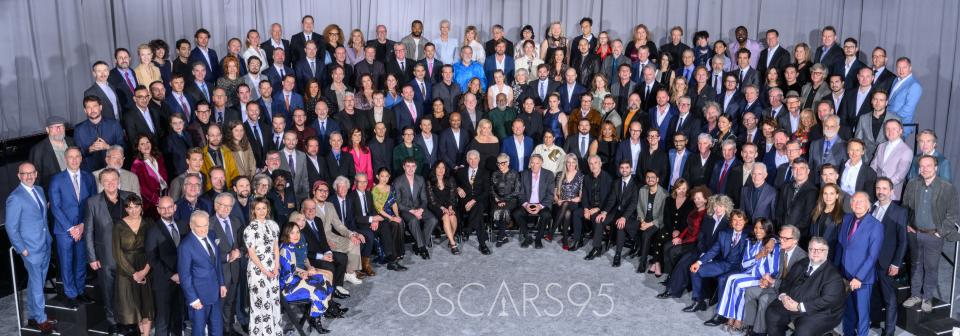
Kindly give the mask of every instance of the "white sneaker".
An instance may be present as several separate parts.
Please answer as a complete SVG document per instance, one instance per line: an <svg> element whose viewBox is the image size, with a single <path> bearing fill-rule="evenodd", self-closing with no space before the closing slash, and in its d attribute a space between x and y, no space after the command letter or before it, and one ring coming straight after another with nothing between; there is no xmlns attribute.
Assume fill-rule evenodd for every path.
<svg viewBox="0 0 960 336"><path fill-rule="evenodd" d="M359 285L363 283L356 275L355 273L346 273L344 279L346 281L350 283L355 285Z"/></svg>
<svg viewBox="0 0 960 336"><path fill-rule="evenodd" d="M344 287L343 286L339 286L337 287L336 288L336 292L337 292L342 295L350 295L349 291Z"/></svg>
<svg viewBox="0 0 960 336"><path fill-rule="evenodd" d="M909 298L903 302L902 306L906 308L912 308L916 305L922 302L922 298L915 296Z"/></svg>

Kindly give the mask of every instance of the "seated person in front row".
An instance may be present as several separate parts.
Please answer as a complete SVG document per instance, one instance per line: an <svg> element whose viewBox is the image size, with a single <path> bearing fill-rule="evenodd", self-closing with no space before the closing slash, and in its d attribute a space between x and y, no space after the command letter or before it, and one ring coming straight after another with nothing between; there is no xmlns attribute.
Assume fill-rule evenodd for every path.
<svg viewBox="0 0 960 336"><path fill-rule="evenodd" d="M743 311L742 326L749 332L760 334L766 333L766 321L764 315L770 304L776 299L780 287L789 274L789 270L794 264L807 262L807 252L798 246L801 238L800 231L795 225L785 225L780 230L778 235L780 252L780 259L779 264L781 268L778 275L765 274L761 277L758 285L745 289L743 300Z"/></svg>
<svg viewBox="0 0 960 336"><path fill-rule="evenodd" d="M625 228L638 226L636 215L637 206L638 188L632 174L631 161L624 160L619 165L620 178L611 185L613 193L608 196L606 204L594 221L593 248L584 260L592 260L602 254L601 244L605 229L609 226L616 224L616 251L612 266L619 267L621 252L625 239Z"/></svg>
<svg viewBox="0 0 960 336"><path fill-rule="evenodd" d="M523 240L520 247L527 248L533 243L537 249L543 248L542 239L546 230L546 226L551 222L551 214L550 210L554 199L554 185L555 181L554 174L548 170L542 168L543 159L539 154L533 154L530 159L530 169L521 172L521 187L522 191L520 196L521 206L514 209L512 213L513 220L519 228ZM537 217L535 239L528 236L527 217Z"/></svg>
<svg viewBox="0 0 960 336"><path fill-rule="evenodd" d="M321 314L328 318L342 317L346 309L341 309L339 304L331 300L334 289L332 282L333 274L328 270L315 268L307 261L307 245L301 241L301 228L295 223L287 223L281 232L280 259L280 272L279 279L281 283L281 291L287 301L311 300L310 311L311 323L321 334L330 332L322 327ZM325 253L332 255L332 250ZM297 217L303 217L298 212Z"/></svg>
<svg viewBox="0 0 960 336"><path fill-rule="evenodd" d="M706 310L708 306L706 299L715 297L712 294L707 294L703 283L706 278L716 278L718 284L725 284L727 276L740 270L740 263L746 241L743 230L746 224L746 215L740 210L732 210L730 214L730 229L719 232L715 242L709 250L690 266L692 289L692 296L693 303L682 310L686 312L694 312ZM722 297L723 293L719 292L716 297Z"/></svg>
<svg viewBox="0 0 960 336"><path fill-rule="evenodd" d="M819 237L812 237L808 247L809 260L794 264L788 271L788 275L780 286L777 300L771 303L765 314L768 336L784 336L788 328L788 324L793 323L796 336L819 336L831 330L840 323L847 295L845 282L836 268L827 261L829 247L826 241Z"/></svg>
<svg viewBox="0 0 960 336"><path fill-rule="evenodd" d="M716 326L726 322L728 327L734 331L740 331L742 327L746 289L758 286L763 278L774 278L779 276L782 256L779 241L774 235L774 227L771 220L764 218L758 218L753 221L752 233L744 249L741 265L743 271L730 275L725 283L719 303L716 315L704 324L708 326Z"/></svg>

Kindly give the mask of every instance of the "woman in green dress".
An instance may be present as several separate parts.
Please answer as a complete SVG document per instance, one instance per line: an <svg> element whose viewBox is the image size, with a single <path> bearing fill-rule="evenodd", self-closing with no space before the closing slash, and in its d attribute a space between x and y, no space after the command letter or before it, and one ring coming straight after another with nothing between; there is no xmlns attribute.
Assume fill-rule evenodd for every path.
<svg viewBox="0 0 960 336"><path fill-rule="evenodd" d="M112 232L112 250L116 260L117 268L115 293L116 305L116 321L126 329L137 326L141 335L150 335L152 319L154 318L154 302L152 290L147 278L151 268L147 261L145 242L146 233L153 223L150 219L142 217L142 199L136 195L130 195L123 202L127 216L114 225Z"/></svg>
<svg viewBox="0 0 960 336"><path fill-rule="evenodd" d="M375 209L379 215L383 217L384 221L380 223L379 231L384 254L388 265L388 269L396 271L403 271L408 269L398 263L403 257L405 249L403 241L403 231L402 220L399 214L396 192L391 187L391 177L390 170L385 167L377 171L377 185L373 187L371 192Z"/></svg>

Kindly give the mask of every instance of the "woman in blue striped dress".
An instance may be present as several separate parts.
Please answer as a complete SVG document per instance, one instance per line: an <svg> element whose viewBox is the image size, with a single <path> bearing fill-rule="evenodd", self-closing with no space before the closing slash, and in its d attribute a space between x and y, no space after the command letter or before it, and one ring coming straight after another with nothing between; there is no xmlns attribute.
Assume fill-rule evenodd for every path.
<svg viewBox="0 0 960 336"><path fill-rule="evenodd" d="M776 278L779 272L781 255L778 241L774 236L774 226L770 220L763 218L757 218L754 222L753 235L749 241L743 254L742 269L740 273L728 276L718 308L718 314L728 319L727 326L734 331L741 331L744 306L744 293L747 288L760 285L761 279L766 275Z"/></svg>
<svg viewBox="0 0 960 336"><path fill-rule="evenodd" d="M312 267L308 261L306 243L300 239L300 227L295 221L285 225L281 234L280 255L280 272L279 276L281 291L287 301L299 301L309 299L311 303L310 310L311 323L316 330L322 334L330 332L322 326L321 316L331 317L331 311L341 311L339 305L331 300L334 287L331 283L333 275L330 271ZM296 220L303 219L303 216L295 212L291 219ZM336 312L337 317L342 317L342 313Z"/></svg>

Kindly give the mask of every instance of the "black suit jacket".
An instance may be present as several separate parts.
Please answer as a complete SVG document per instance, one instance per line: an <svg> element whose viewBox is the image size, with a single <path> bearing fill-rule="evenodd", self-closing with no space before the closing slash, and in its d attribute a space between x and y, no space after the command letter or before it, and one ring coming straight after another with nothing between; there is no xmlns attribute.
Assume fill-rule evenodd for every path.
<svg viewBox="0 0 960 336"><path fill-rule="evenodd" d="M324 181L331 180L329 177L329 173L327 170L327 164L325 158L318 156L317 159L317 164L315 165L311 159L307 156L306 164L308 173L308 183L311 188L316 181L322 180Z"/></svg>
<svg viewBox="0 0 960 336"><path fill-rule="evenodd" d="M708 185L712 172L714 164L718 159L715 155L711 154L704 164L702 165L700 153L695 153L691 152L686 161L684 168L685 171L683 175L686 180L693 186Z"/></svg>
<svg viewBox="0 0 960 336"><path fill-rule="evenodd" d="M269 37L266 41L260 44L260 48L264 50L266 55L266 60L261 60L261 64L273 64L273 55L274 47ZM292 58L292 50L290 46L291 42L286 39L281 39L281 43L283 47L285 56L285 65L290 66L293 64L291 63Z"/></svg>
<svg viewBox="0 0 960 336"><path fill-rule="evenodd" d="M152 285L155 290L175 288L178 285L169 279L174 275L178 273L177 269L178 251L170 231L165 225L162 220L158 220L147 232L145 240L145 248L148 262L151 268L150 275L153 281ZM188 224L184 221L174 221L181 237L190 230Z"/></svg>
<svg viewBox="0 0 960 336"><path fill-rule="evenodd" d="M821 63L828 69L829 70L835 69L836 66L843 63L844 56L841 48L838 44L834 43L826 51L826 55L824 58L824 46L817 47L814 57L811 61L814 63ZM823 58L822 63L821 60L821 56Z"/></svg>
<svg viewBox="0 0 960 336"><path fill-rule="evenodd" d="M778 226L789 225L794 225L800 229L802 236L809 236L808 228L811 224L812 211L816 204L818 196L818 188L814 185L812 180L809 179L801 185L795 195L792 187L793 183L783 186L778 194L776 208L776 218L775 222Z"/></svg>
<svg viewBox="0 0 960 336"><path fill-rule="evenodd" d="M803 304L806 311L803 315L815 319L821 318L832 321L833 325L837 324L844 310L847 293L846 288L846 282L835 267L829 262L824 262L809 276L805 275L810 264L810 260L795 263L789 270L788 274L779 287L779 292L786 294L798 302Z"/></svg>
<svg viewBox="0 0 960 336"><path fill-rule="evenodd" d="M855 184L855 190L860 191L864 191L870 195L871 200L876 200L875 189L875 185L878 177L875 171L864 161L862 160ZM840 166L840 178L842 178L843 171L847 169L847 168L845 163Z"/></svg>
<svg viewBox="0 0 960 336"><path fill-rule="evenodd" d="M490 176L482 166L478 166L475 175L473 184L470 183L468 166L460 167L456 172L455 177L458 187L464 190L466 197L460 199L459 204L463 205L472 200L478 201L474 207L476 209L484 209L484 205L487 203L490 196Z"/></svg>
<svg viewBox="0 0 960 336"><path fill-rule="evenodd" d="M353 190L348 193L348 199L351 204L350 206L352 209L354 221L357 227L361 229L369 229L371 225L370 217L378 215L375 208L373 206L373 202L372 193L369 191L364 192L363 203L363 208L361 205L359 192L357 190Z"/></svg>
<svg viewBox="0 0 960 336"><path fill-rule="evenodd" d="M646 86L646 82L639 82L637 86L637 92L639 92L641 96L641 109L644 111L649 111L652 107L656 106L656 91L664 86L663 85L655 81L652 86L648 93L645 95Z"/></svg>
<svg viewBox="0 0 960 336"><path fill-rule="evenodd" d="M857 104L857 89L845 91L840 103L842 106L838 108L838 114L843 124L853 129L855 129L858 123L860 115L872 113L873 109L871 101L873 96L877 89L877 86L873 86L859 107Z"/></svg>
<svg viewBox="0 0 960 336"><path fill-rule="evenodd" d="M290 64L296 64L301 59L305 58L305 53L304 49L306 44L306 38L303 32L298 32L290 38L289 48L290 50L286 59ZM324 38L320 32L313 31L310 40L314 41L318 47L318 51L323 51L325 46L324 42ZM268 53L268 58L272 58L272 54ZM274 64L271 62L267 64Z"/></svg>
<svg viewBox="0 0 960 336"><path fill-rule="evenodd" d="M304 227L301 236L306 240L307 246L308 258L312 265L318 265L319 258L316 258L318 254L323 254L332 251L328 243L323 224L319 216L312 219L318 230L313 230L313 229L308 222Z"/></svg>
<svg viewBox="0 0 960 336"><path fill-rule="evenodd" d="M451 128L447 128L440 133L439 138L439 144L438 149L439 153L438 158L450 167L465 166L465 156L469 142L473 138L469 131L462 128L460 129L459 142L456 139Z"/></svg>
<svg viewBox="0 0 960 336"><path fill-rule="evenodd" d="M697 245L697 249L699 253L705 253L714 245L720 232L729 228L729 219L725 216L718 224L712 215L707 214L702 220L698 234Z"/></svg>
<svg viewBox="0 0 960 336"><path fill-rule="evenodd" d="M615 219L622 217L632 220L637 218L637 201L639 190L637 183L637 178L632 177L626 187L627 188L623 188L622 178L618 178L613 180L610 185L610 195L607 199L606 205L603 209L608 213L606 217Z"/></svg>
<svg viewBox="0 0 960 336"><path fill-rule="evenodd" d="M560 86L560 83L548 78L544 97L540 97L540 89L541 81L537 79L528 83L534 93L535 100L538 107L545 107L546 102L546 98L553 92L557 92Z"/></svg>
<svg viewBox="0 0 960 336"><path fill-rule="evenodd" d="M327 178L327 182L332 185L337 176L343 176L352 181L355 174L355 167L352 155L341 151L339 163L334 157L333 152L327 154L324 158L326 164Z"/></svg>
<svg viewBox="0 0 960 336"><path fill-rule="evenodd" d="M30 150L28 158L29 162L33 163L38 174L37 179L37 183L47 191L51 177L61 171L57 158L49 138L45 139L33 146ZM65 141L68 147L77 146L72 137L65 137Z"/></svg>
<svg viewBox="0 0 960 336"><path fill-rule="evenodd" d="M125 79L121 73L116 67L110 70L107 80L111 87L113 87L118 95L118 99L121 103L121 108L125 108L133 103L133 92ZM129 69L131 78L135 81L135 76L133 73L133 69ZM140 85L149 85L149 83L134 83Z"/></svg>
<svg viewBox="0 0 960 336"><path fill-rule="evenodd" d="M442 81L441 71L444 64L440 60L436 58L433 59L433 73L430 73L426 57L415 64L422 64L426 73L426 77L429 83L438 83Z"/></svg>
<svg viewBox="0 0 960 336"><path fill-rule="evenodd" d="M609 191L612 186L613 178L605 171L601 170L599 175L595 177L589 172L585 173L582 188L581 206L585 208L604 208L610 195ZM594 185L598 186L594 189Z"/></svg>
<svg viewBox="0 0 960 336"><path fill-rule="evenodd" d="M886 271L890 265L903 268L903 262L907 249L907 233L906 228L908 224L908 209L891 202L888 206L881 221L884 228L884 237L882 246L877 261L879 266L878 270Z"/></svg>
<svg viewBox="0 0 960 336"><path fill-rule="evenodd" d="M388 61L385 65L385 70L386 74L393 74L397 78L399 85L404 85L410 82L413 77L413 69L417 62L415 60L407 58L405 60L405 66L403 70L401 70L399 62L396 57L390 57Z"/></svg>
<svg viewBox="0 0 960 336"><path fill-rule="evenodd" d="M265 166L265 158L266 152L275 147L273 143L272 134L270 125L266 124L262 118L257 122L257 127L260 134L259 137L263 142L262 144L258 141L253 129L248 121L243 124L247 139L248 139L254 156L256 161L256 166L259 168Z"/></svg>
<svg viewBox="0 0 960 336"><path fill-rule="evenodd" d="M780 74L791 62L790 57L791 57L789 52L780 45L775 51L769 65L767 63L769 53L769 49L765 48L760 52L757 64L757 69L760 74L762 81L766 82L766 73L769 68L776 68Z"/></svg>
<svg viewBox="0 0 960 336"><path fill-rule="evenodd" d="M668 143L672 143L674 134L681 133L686 135L688 143L688 149L692 150L696 148L697 142L697 138L701 132L702 126L701 119L695 117L691 111L683 120L683 124L679 125L679 130L678 128L679 118L678 114L673 115L668 126L667 134L665 139L667 139Z"/></svg>
<svg viewBox="0 0 960 336"><path fill-rule="evenodd" d="M122 118L126 107L129 103L116 87L108 80L107 86L111 89L116 97L118 105L116 111L119 115L115 115L114 107L111 101L101 87L95 83L86 90L84 92L84 96L93 95L99 97L101 101L103 118L113 119Z"/></svg>

